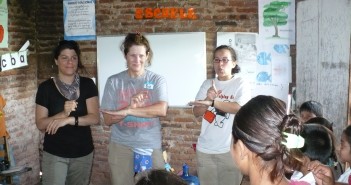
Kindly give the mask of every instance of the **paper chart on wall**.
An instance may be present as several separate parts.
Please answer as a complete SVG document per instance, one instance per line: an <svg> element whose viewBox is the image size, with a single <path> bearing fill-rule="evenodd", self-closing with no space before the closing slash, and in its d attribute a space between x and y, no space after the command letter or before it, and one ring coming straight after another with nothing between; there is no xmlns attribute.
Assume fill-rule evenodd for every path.
<svg viewBox="0 0 351 185"><path fill-rule="evenodd" d="M270 95L278 98L286 102L288 101L288 94L289 82L291 82L291 66L290 47L288 40L268 41L262 38L255 33L227 32L217 32L217 46L224 44L232 46L238 54L238 64L242 70L239 74L250 82L253 97L259 95Z"/></svg>
<svg viewBox="0 0 351 185"><path fill-rule="evenodd" d="M90 1L82 0L64 0L63 2L64 32L64 36L65 40L96 40L96 33L95 12L95 0L88 0Z"/></svg>
<svg viewBox="0 0 351 185"><path fill-rule="evenodd" d="M285 39L286 40L268 40L263 38L260 36L258 37L257 52L257 72L256 81L260 83L273 83L277 84L282 83L291 83L292 79L291 65L290 48L289 41Z"/></svg>
<svg viewBox="0 0 351 185"><path fill-rule="evenodd" d="M295 0L258 0L259 18L259 35L267 39L288 39L290 45L295 45Z"/></svg>
<svg viewBox="0 0 351 185"><path fill-rule="evenodd" d="M255 83L256 70L257 42L257 33L237 32L217 32L217 46L224 45L228 45L234 48L236 52L238 65L239 65L241 70L239 74L240 76L244 76L249 82L251 85L252 89L252 91Z"/></svg>
<svg viewBox="0 0 351 185"><path fill-rule="evenodd" d="M264 38L262 38L260 34L258 38L257 51L257 61L256 82L255 91L253 92L253 96L260 95L271 95L280 99L288 103L288 98L289 84L292 80L291 76L292 76L290 49L289 41L286 39L283 40L279 39L275 40L271 40Z"/></svg>

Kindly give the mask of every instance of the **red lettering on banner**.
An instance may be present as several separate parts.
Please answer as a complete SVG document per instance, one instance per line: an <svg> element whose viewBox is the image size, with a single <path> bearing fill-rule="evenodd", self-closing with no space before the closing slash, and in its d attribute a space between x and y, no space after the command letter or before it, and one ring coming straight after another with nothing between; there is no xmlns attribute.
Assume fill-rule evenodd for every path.
<svg viewBox="0 0 351 185"><path fill-rule="evenodd" d="M178 19L176 18L183 19L197 19L194 8L188 8L188 9L172 7L170 8L165 7L163 8L136 8L135 11L135 19Z"/></svg>

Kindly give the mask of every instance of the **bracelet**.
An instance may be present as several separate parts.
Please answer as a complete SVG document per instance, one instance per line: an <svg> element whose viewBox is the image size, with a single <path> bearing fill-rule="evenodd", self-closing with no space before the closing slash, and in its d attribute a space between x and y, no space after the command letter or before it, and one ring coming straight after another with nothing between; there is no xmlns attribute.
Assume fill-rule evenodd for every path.
<svg viewBox="0 0 351 185"><path fill-rule="evenodd" d="M214 104L215 100L212 100L212 102L211 106L214 107Z"/></svg>
<svg viewBox="0 0 351 185"><path fill-rule="evenodd" d="M75 118L75 125L73 126L78 127L79 119L78 121L78 116L73 117Z"/></svg>

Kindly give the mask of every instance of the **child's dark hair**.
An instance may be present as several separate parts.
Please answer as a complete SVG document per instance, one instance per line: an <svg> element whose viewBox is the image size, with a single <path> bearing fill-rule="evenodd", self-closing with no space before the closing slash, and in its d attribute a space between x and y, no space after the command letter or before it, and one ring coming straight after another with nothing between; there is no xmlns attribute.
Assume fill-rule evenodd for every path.
<svg viewBox="0 0 351 185"><path fill-rule="evenodd" d="M237 61L237 56L236 52L231 46L225 45L221 45L217 47L214 51L214 56L215 54L218 50L220 50L225 49L229 51L231 54L232 59L233 61ZM232 70L232 74L239 73L240 71L240 66L239 68L238 63Z"/></svg>
<svg viewBox="0 0 351 185"><path fill-rule="evenodd" d="M348 125L343 131L343 135L344 133L347 139L347 141L351 146L351 125Z"/></svg>
<svg viewBox="0 0 351 185"><path fill-rule="evenodd" d="M306 123L305 121L305 125L308 124L318 124L323 126L327 128L328 130L329 136L331 137L332 141L332 152L331 154L329 163L333 163L338 161L337 155L336 153L336 149L335 144L336 146L336 141L335 137L333 133L333 123L326 119L327 118L321 117L316 117L309 119ZM334 164L330 164L328 165L332 165Z"/></svg>
<svg viewBox="0 0 351 185"><path fill-rule="evenodd" d="M148 61L147 59L148 65L146 66L151 66L152 61L153 53L148 40L145 36L140 33L128 33L120 47L121 51L124 53L125 57L129 51L129 50L133 45L137 45L141 46L141 45L145 46L146 52L146 53L148 56Z"/></svg>
<svg viewBox="0 0 351 185"><path fill-rule="evenodd" d="M235 143L239 140L241 140L245 146L263 160L262 169L271 169L270 176L271 182L275 181L279 177L284 177L285 167L286 165L295 169L303 165L296 159L301 159L302 154L297 148L289 149L281 142L286 140L284 135L283 137L283 132L299 135L303 126L296 115L286 115L286 107L283 101L271 96L260 95L253 98L243 106L240 109L235 116L232 131L233 138Z"/></svg>
<svg viewBox="0 0 351 185"><path fill-rule="evenodd" d="M312 118L305 122L305 124L318 124L322 125L326 127L330 130L333 131L333 123L326 119L327 118L321 117L315 117L313 118Z"/></svg>
<svg viewBox="0 0 351 185"><path fill-rule="evenodd" d="M58 46L55 47L53 51L54 59L56 59L57 60L62 51L66 49L71 49L75 51L78 57L78 68L80 69L84 69L84 67L81 61L81 51L79 46L77 42L72 40L63 40L59 42Z"/></svg>
<svg viewBox="0 0 351 185"><path fill-rule="evenodd" d="M146 171L142 172L141 176L137 181L136 185L188 185L188 183L176 174L169 172L163 169L153 169L155 170Z"/></svg>
<svg viewBox="0 0 351 185"><path fill-rule="evenodd" d="M326 165L328 165L329 161L329 159L332 155L334 151L333 150L333 140L326 127L318 124L305 124L301 133L301 136L305 139L305 143L303 147L300 149L306 156L310 158L310 160L317 160Z"/></svg>
<svg viewBox="0 0 351 185"><path fill-rule="evenodd" d="M310 112L314 114L318 117L323 117L323 109L322 104L316 101L310 100L312 101L307 101L302 104L301 105L299 109L299 112L305 111Z"/></svg>

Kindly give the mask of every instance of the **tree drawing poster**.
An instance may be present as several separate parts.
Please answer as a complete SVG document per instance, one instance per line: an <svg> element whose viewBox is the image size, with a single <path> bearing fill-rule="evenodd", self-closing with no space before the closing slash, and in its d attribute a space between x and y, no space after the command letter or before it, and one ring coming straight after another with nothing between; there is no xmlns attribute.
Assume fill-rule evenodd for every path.
<svg viewBox="0 0 351 185"><path fill-rule="evenodd" d="M259 34L263 37L267 39L271 39L275 40L280 39L288 39L291 46L295 44L295 0L258 0L259 16Z"/></svg>

